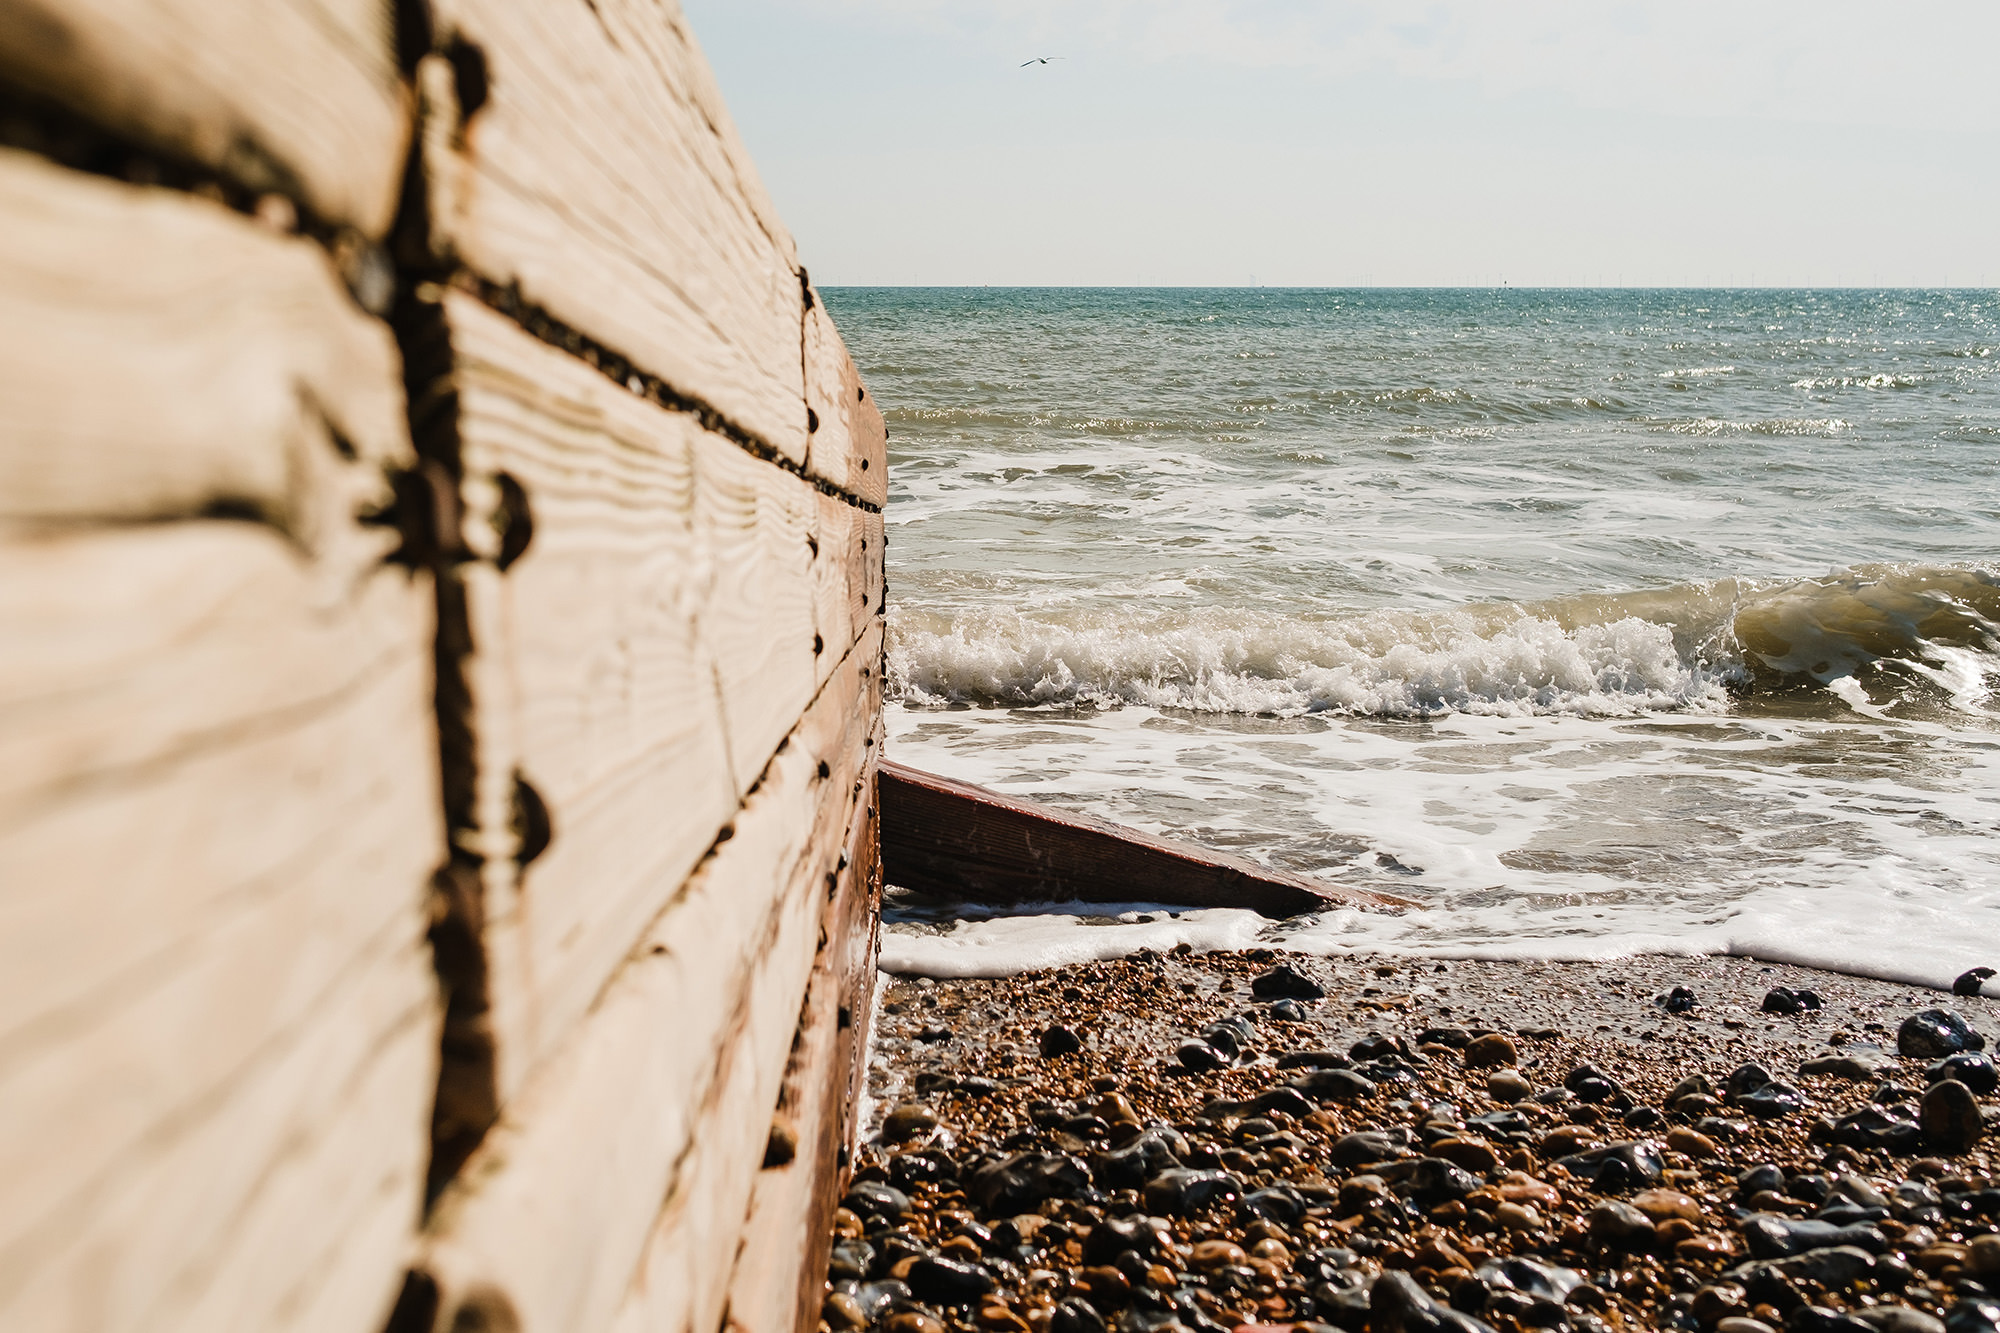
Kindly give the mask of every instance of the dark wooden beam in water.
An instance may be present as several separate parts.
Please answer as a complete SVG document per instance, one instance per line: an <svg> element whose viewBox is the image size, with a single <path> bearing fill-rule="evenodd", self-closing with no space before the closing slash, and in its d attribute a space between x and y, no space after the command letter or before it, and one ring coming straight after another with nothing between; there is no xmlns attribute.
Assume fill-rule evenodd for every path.
<svg viewBox="0 0 2000 1333"><path fill-rule="evenodd" d="M1237 907L1278 919L1341 905L1402 909L1416 904L1386 895L1335 887L1187 842L1158 837L1099 819L938 776L885 760L879 768L884 882L920 892L978 902L1005 904L1036 901L1141 902L1192 908Z"/></svg>

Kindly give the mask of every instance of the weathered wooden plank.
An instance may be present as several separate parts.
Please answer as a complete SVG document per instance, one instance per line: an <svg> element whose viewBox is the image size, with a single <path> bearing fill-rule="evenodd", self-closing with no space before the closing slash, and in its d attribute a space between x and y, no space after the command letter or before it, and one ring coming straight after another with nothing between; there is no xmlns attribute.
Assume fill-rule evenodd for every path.
<svg viewBox="0 0 2000 1333"><path fill-rule="evenodd" d="M881 772L882 852L886 880L893 885L974 901L1009 903L1038 901L1146 902L1188 907L1240 907L1280 918L1340 905L1403 909L1415 905L1388 895L1325 884L1184 841L1158 837L1086 815L1015 797L884 761Z"/></svg>
<svg viewBox="0 0 2000 1333"><path fill-rule="evenodd" d="M680 1198L688 1175L719 1171L740 1184L734 1208L702 1209L701 1218L741 1218L769 1126L760 1109L773 1105L814 953L818 917L857 802L856 770L871 750L852 739L880 708L873 638L854 648L770 763L730 831L649 928L574 1036L513 1103L435 1209L421 1260L442 1293L441 1328L468 1302L507 1310L521 1332L604 1329L627 1290L661 1201ZM674 1249L672 1263L693 1265L679 1298L718 1305L728 1266L697 1244ZM717 1115L733 1124L725 1136L706 1132ZM752 1134L755 1152L747 1157L735 1141Z"/></svg>
<svg viewBox="0 0 2000 1333"><path fill-rule="evenodd" d="M369 1210L335 1205L359 1181L389 1192L405 1226L417 1207L436 1052L434 985L425 948L424 882L442 854L429 700L428 599L423 581L382 569L340 591L271 529L250 523L194 522L14 537L0 544L0 619L10 648L0 673L0 758L11 780L0 801L0 1169L0 1324L41 1328L209 1328L256 1324L283 1302L241 1273L251 1250L337 1257L346 1235L377 1259L391 1252ZM370 1119L397 1127L326 1155L308 1153L348 1084L360 1082ZM394 1294L380 1268L340 1285L341 1317L360 1318ZM300 1282L312 1274L280 1265L261 1280Z"/></svg>
<svg viewBox="0 0 2000 1333"><path fill-rule="evenodd" d="M392 8L378 0L3 0L0 4L0 79L57 103L132 141L213 168L250 188L293 194L323 217L380 237L393 216L408 127L407 96L397 67Z"/></svg>
<svg viewBox="0 0 2000 1333"><path fill-rule="evenodd" d="M750 1218L752 1193L769 1140L770 1121L745 1109L774 1107L797 1024L799 991L764 985L740 1011L744 1033L729 1058L717 1063L717 1084L702 1101L691 1139L702 1149L681 1161L613 1326L617 1333L689 1333L717 1327L727 1307L730 1281ZM845 756L846 766L834 765L830 782L846 799L821 803L814 842L827 847L845 847L848 866L857 866L856 851L873 833L873 768L879 749L879 674L874 667L881 633L877 628L858 645L843 675L865 670L866 704L839 717L817 708L801 726L821 732L826 753ZM822 862L820 879L839 893L839 862ZM801 1273L789 1271L782 1279L787 1290L796 1294ZM850 969L859 961L850 951Z"/></svg>
<svg viewBox="0 0 2000 1333"><path fill-rule="evenodd" d="M308 548L360 537L363 560L380 554L381 537L353 529L353 512L388 499L382 469L409 456L398 355L388 329L352 305L323 250L309 241L280 237L215 204L172 192L139 188L62 170L25 153L0 151L0 306L9 312L0 333L0 521L153 520L212 512L259 515Z"/></svg>
<svg viewBox="0 0 2000 1333"><path fill-rule="evenodd" d="M801 365L803 292L788 236L777 223L677 7L652 0L438 0L438 27L480 50L490 92L481 106L463 108L464 133L426 138L426 168L439 209L436 240L493 283L517 287L522 298L715 410L743 431L798 463L807 453Z"/></svg>
<svg viewBox="0 0 2000 1333"><path fill-rule="evenodd" d="M31 1328L146 1329L366 1325L394 1294L395 1257L418 1206L437 1051L435 984L425 945L428 879L443 855L431 689L432 600L428 578L382 564L397 536L361 520L391 499L388 470L410 459L396 350L387 330L355 308L317 246L276 236L207 201L72 174L17 153L0 153L0 300L9 311L0 369L0 749L0 1259L0 1325Z"/></svg>
<svg viewBox="0 0 2000 1333"><path fill-rule="evenodd" d="M456 354L468 543L489 558L464 571L475 653L468 665L478 742L478 826L469 841L485 856L486 934L499 1094L504 1102L564 1039L644 927L704 854L813 695L816 684L811 572L816 491L799 479L704 430L695 416L663 410L525 333L463 292L444 296ZM545 854L519 872L513 826L516 776L529 782L551 811L556 833ZM502 477L518 488L532 514L533 538L501 571ZM818 656L838 662L845 643Z"/></svg>
<svg viewBox="0 0 2000 1333"><path fill-rule="evenodd" d="M806 401L812 413L808 420L811 432L805 466L809 474L878 507L887 502L887 430L875 403L869 395L832 321L815 291L805 318L805 345Z"/></svg>
<svg viewBox="0 0 2000 1333"><path fill-rule="evenodd" d="M778 1101L773 1132L796 1135L796 1155L786 1162L768 1162L758 1175L730 1283L724 1326L750 1333L809 1333L818 1321L832 1236L832 1214L846 1185L858 1128L855 1117L866 1069L865 1041L875 974L880 878L878 829L872 798L851 829L845 868L822 916L819 949Z"/></svg>

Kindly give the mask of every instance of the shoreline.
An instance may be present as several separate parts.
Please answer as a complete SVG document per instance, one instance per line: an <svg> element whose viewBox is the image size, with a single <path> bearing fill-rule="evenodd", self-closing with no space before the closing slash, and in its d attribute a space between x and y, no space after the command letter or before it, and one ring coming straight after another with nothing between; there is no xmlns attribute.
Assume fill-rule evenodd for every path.
<svg viewBox="0 0 2000 1333"><path fill-rule="evenodd" d="M1925 1061L1896 1056L1898 1025L1920 1010L1954 1010L1985 1034L2000 1029L1995 1001L1741 957L1652 956L1580 963L1317 957L1252 951L1145 955L995 979L885 978L867 1072L873 1123L836 1231L825 1326L925 1333L948 1327L996 1333L1207 1333L1248 1323L1423 1328L1841 1328L2000 1328L2000 1302L1984 1312L1987 1280L2000 1293L2000 1240L1968 1245L1995 1225L1984 1213L1998 1139L1983 1134L1997 1103L1983 1094L1911 1153L1866 1146L1853 1126L1826 1132L1879 1095L1914 1110L1926 1094ZM1242 1061L1195 1073L1184 1067L1178 1048L1219 1021L1242 1016ZM1732 1106L1721 1097L1665 1104L1682 1080L1699 1075L1717 1092L1750 1063L1781 1085ZM1325 992L1291 1008L1251 995L1251 982L1282 963ZM1847 1219L1846 1247L1775 1251L1813 1238L1796 1224L1816 1213ZM1822 1006L1790 1017L1761 1012L1767 992L1813 990ZM1745 1170L1778 1166L1777 1189L1739 1190ZM1678 1015L1655 1002L1679 985L1698 1002ZM1630 1161L1594 1184L1585 1179L1622 1152Z"/></svg>

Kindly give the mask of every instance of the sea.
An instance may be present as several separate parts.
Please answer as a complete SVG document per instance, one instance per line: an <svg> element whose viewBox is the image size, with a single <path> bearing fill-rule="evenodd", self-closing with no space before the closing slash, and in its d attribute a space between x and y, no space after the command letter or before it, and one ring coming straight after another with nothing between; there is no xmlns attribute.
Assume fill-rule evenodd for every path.
<svg viewBox="0 0 2000 1333"><path fill-rule="evenodd" d="M1276 924L1242 911L1044 903L1002 913L892 895L883 966L932 975L993 975L1174 945L1457 957L1604 959L1639 953L1741 954L1935 986L2000 955L2000 293L1950 290L926 289L829 289L824 297L888 422L889 755L905 763L1416 903L1401 913L1347 908Z"/></svg>

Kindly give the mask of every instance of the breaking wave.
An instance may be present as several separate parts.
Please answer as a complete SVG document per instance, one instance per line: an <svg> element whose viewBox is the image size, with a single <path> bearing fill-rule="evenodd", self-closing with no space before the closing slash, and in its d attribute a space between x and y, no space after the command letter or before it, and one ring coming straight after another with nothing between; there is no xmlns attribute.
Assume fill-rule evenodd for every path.
<svg viewBox="0 0 2000 1333"><path fill-rule="evenodd" d="M1822 688L1852 698L1851 680L1874 669L1894 668L1961 707L1980 703L2000 669L2000 574L1977 567L1863 566L1815 579L1763 583L1737 579L1528 603L1483 603L1441 612L1387 611L1320 620L1224 608L1116 614L1108 611L936 613L898 611L892 616L888 682L894 695L915 706L970 702L1005 706L1138 704L1225 713L1289 715L1323 712L1390 717L1471 714L1616 716L1665 711L1720 711L1746 690Z"/></svg>

